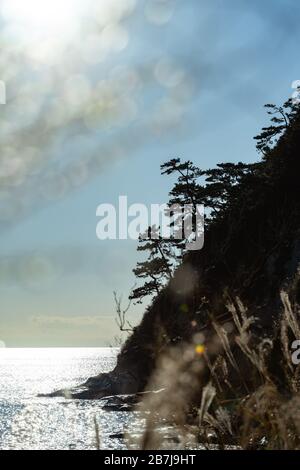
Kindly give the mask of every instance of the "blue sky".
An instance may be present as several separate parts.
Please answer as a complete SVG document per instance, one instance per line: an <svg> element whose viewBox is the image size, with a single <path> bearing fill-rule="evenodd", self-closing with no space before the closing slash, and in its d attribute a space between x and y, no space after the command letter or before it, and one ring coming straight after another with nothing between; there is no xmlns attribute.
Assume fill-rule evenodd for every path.
<svg viewBox="0 0 300 470"><path fill-rule="evenodd" d="M32 11L21 11L18 6L7 14L4 0L0 0L2 16L0 23L0 79L6 82L7 104L1 105L0 154L0 339L8 346L98 346L111 344L117 331L114 320L113 289L126 296L134 281L132 270L137 260L136 242L128 240L116 241L99 241L96 237L96 208L101 203L117 203L119 195L127 195L129 203L139 202L146 204L166 202L172 181L160 176L159 165L174 156L192 160L203 169L222 161L253 161L257 159L253 137L267 121L263 105L269 102L280 103L292 95L291 82L300 78L298 58L300 4L295 0L252 0L124 0L119 2L74 0L72 28L67 28L70 16L66 10L65 25L58 24L50 7L48 20L38 16L34 0L30 0ZM131 309L131 320L139 321L145 305Z"/></svg>

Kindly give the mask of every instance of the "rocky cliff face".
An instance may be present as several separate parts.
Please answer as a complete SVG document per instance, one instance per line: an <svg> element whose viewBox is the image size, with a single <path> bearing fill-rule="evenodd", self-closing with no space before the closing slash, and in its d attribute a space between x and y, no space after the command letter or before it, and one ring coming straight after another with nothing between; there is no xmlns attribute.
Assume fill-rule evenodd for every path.
<svg viewBox="0 0 300 470"><path fill-rule="evenodd" d="M258 320L252 330L253 336L259 338L266 336L276 337L278 324L282 309L280 294L281 289L288 291L293 302L300 302L300 286L298 272L300 261L300 120L299 115L272 151L259 167L256 173L248 183L241 186L239 200L216 222L210 228L206 234L204 247L200 252L188 252L174 278L154 300L145 313L141 323L135 330L120 352L115 370L91 379L81 388L72 392L73 396L83 398L100 398L107 395L133 393L145 390L162 352L172 344L183 342L190 342L197 332L202 332L209 343L213 320L217 319L221 324L230 321L231 314L226 306L230 301L234 306L237 297Z"/></svg>

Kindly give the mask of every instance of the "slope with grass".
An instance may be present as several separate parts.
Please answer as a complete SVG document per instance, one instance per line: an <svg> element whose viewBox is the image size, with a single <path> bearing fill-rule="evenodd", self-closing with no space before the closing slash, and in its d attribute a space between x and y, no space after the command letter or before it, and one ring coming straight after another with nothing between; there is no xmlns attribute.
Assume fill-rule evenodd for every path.
<svg viewBox="0 0 300 470"><path fill-rule="evenodd" d="M128 391L144 389L149 380L161 353L170 345L202 338L209 350L210 338L215 332L214 321L229 327L233 316L227 304L237 307L237 298L257 320L251 328L251 334L254 342L266 337L277 338L283 306L280 296L282 290L288 292L292 304L297 304L300 300L299 278L297 276L300 260L300 116L297 111L282 134L274 148L270 149L261 162L255 165L255 169L242 180L225 210L218 215L207 231L203 251L187 253L174 277L155 299L145 313L143 319L121 351L115 373L130 377ZM277 366L277 357L274 351L270 365L280 377ZM239 347L233 343L234 354L239 354ZM245 369L245 379L251 381ZM197 332L201 332L202 336L197 336Z"/></svg>
<svg viewBox="0 0 300 470"><path fill-rule="evenodd" d="M286 399L298 401L298 368L292 364L290 345L294 338L300 339L299 323L300 283L299 269L300 265L300 112L295 107L289 115L283 113L281 118L273 117L273 125L263 130L258 146L264 153L263 159L241 178L222 208L209 224L206 231L204 248L200 251L187 253L172 279L159 293L147 309L139 326L135 328L120 352L116 367L112 372L91 378L80 388L71 393L76 398L100 398L107 395L135 393L153 388L167 388L169 400L162 399L163 394L154 395L159 402L151 403L151 396L145 400L147 406L161 411L161 415L180 415L180 422L187 425L195 409L197 418L202 424L209 415L210 426L221 421L207 412L211 405L222 416L243 447L254 445L269 433L273 447L295 445L294 434L286 424L285 438L278 437L283 421L274 418L275 408L266 407L266 403L273 403L285 411ZM248 407L252 412L251 419L241 414L240 410ZM231 410L221 407L222 403L231 403ZM269 416L261 428L257 423L263 423L262 416ZM300 421L300 416L288 409ZM248 441L242 443L246 433ZM219 431L215 425L215 436ZM176 412L171 402L176 404Z"/></svg>

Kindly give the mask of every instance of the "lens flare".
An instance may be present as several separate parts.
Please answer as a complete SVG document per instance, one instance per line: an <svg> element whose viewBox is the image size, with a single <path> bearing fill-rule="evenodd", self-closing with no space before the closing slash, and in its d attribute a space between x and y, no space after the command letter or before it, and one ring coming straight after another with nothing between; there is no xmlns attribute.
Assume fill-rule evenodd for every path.
<svg viewBox="0 0 300 470"><path fill-rule="evenodd" d="M197 346L196 344L195 351L197 355L203 355L205 351L205 346L202 344L198 344Z"/></svg>
<svg viewBox="0 0 300 470"><path fill-rule="evenodd" d="M5 20L10 23L13 23L17 26L30 28L34 30L44 31L46 33L68 32L69 29L73 27L74 21L79 16L83 3L81 0L24 0L4 0L2 6L2 15Z"/></svg>

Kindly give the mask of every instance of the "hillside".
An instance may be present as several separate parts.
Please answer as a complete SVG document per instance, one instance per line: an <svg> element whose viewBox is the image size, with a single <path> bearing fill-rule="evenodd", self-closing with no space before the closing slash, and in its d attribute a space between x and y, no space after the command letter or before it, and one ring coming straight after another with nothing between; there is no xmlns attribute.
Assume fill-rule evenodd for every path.
<svg viewBox="0 0 300 470"><path fill-rule="evenodd" d="M242 420L238 410L243 400L253 400L258 390L271 393L266 402L280 400L298 393L298 367L292 364L290 346L294 338L300 339L298 306L300 302L300 193L299 189L300 159L300 112L294 107L282 126L282 120L273 120L277 125L264 129L257 144L265 151L261 161L251 167L234 188L225 206L207 226L204 247L201 251L188 252L184 257L172 280L160 291L146 311L140 324L133 332L120 352L116 368L112 372L89 379L83 387L73 391L73 396L83 398L100 398L108 395L127 394L165 387L169 396L173 396L173 406L168 405L167 417L181 408L187 418L194 406L203 408L203 391L209 382L215 385L213 394L219 404L235 399L235 424ZM160 411L165 400L160 398L153 404L145 399L146 406ZM179 394L182 400L178 405Z"/></svg>
<svg viewBox="0 0 300 470"><path fill-rule="evenodd" d="M132 378L128 384L128 391L140 390L145 387L155 367L157 357L166 345L183 341L190 342L197 331L203 331L209 338L212 322L217 318L221 324L230 321L231 315L226 306L229 303L236 304L237 297L252 315L258 319L251 333L259 338L269 336L276 337L280 316L283 308L280 296L282 290L289 291L291 303L298 303L300 296L297 274L300 261L300 198L299 183L300 117L298 113L270 152L240 184L236 192L235 199L229 206L210 226L205 236L205 246L200 252L188 252L172 280L147 309L141 323L130 337L120 353L116 373L128 374Z"/></svg>

